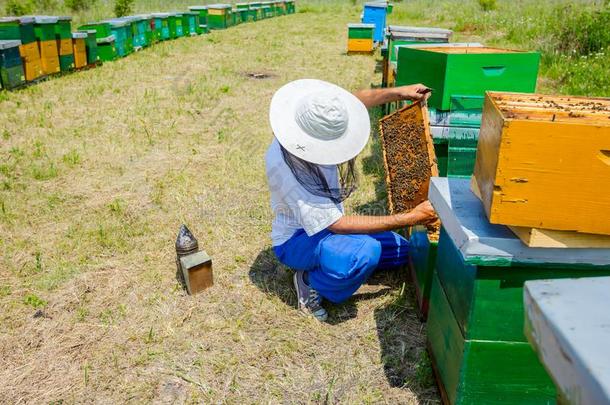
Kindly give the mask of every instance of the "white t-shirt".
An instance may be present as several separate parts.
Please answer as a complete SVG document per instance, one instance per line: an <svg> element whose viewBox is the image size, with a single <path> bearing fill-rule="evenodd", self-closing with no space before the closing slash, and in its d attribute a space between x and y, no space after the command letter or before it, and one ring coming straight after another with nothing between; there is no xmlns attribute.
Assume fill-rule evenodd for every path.
<svg viewBox="0 0 610 405"><path fill-rule="evenodd" d="M343 206L334 202L329 198L314 195L305 189L294 176L289 166L285 163L279 142L274 138L266 154L266 172L271 195L271 207L274 213L274 217L271 234L273 246L279 246L288 240L298 229L304 229L308 236L312 236L330 226L343 216ZM334 173L335 178L334 182L327 177L328 184L337 183L336 165L322 168L328 169L328 173Z"/></svg>

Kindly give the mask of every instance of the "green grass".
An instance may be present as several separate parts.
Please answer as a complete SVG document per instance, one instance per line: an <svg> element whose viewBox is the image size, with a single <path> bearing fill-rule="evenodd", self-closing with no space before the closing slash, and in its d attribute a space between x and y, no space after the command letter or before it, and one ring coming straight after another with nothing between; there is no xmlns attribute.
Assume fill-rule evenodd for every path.
<svg viewBox="0 0 610 405"><path fill-rule="evenodd" d="M288 81L305 77L323 78L352 90L379 84L375 57L345 55L345 23L358 21L362 2L302 1L296 15L247 24L209 35L163 43L97 69L57 78L17 92L0 92L0 362L0 402L64 403L85 402L184 402L275 403L279 402L394 403L439 403L424 352L424 327L416 317L405 273L377 276L346 304L330 307L331 323L323 325L297 315L289 272L277 263L270 248L270 215L263 157L271 138L266 109L275 90ZM608 54L577 56L554 54L545 30L558 24L557 15L546 11L559 3L522 0L518 8L500 0L495 10L483 12L476 1L413 1L397 3L390 23L442 26L457 29L455 39L479 40L499 45L544 51L540 88L546 92L608 95ZM187 297L176 279L174 240L180 224L186 222L214 261L215 286L201 295ZM375 137L358 162L362 186L347 205L350 212L385 207L382 165ZM76 14L76 23L110 17L112 2L98 1L96 8ZM136 11L183 9L191 2L137 1ZM254 72L269 73L269 79L257 80L247 76ZM583 2L583 10L594 9L592 2ZM47 12L66 14L60 6ZM372 111L373 125L381 112ZM42 307L45 316L32 317Z"/></svg>

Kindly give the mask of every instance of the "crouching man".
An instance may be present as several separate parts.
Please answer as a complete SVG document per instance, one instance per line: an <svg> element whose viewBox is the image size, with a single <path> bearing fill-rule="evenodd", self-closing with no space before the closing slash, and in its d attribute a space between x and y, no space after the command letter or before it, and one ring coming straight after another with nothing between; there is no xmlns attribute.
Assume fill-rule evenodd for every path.
<svg viewBox="0 0 610 405"><path fill-rule="evenodd" d="M294 281L300 310L322 321L327 320L327 312L322 306L322 298L334 303L340 303L351 297L375 270L402 267L408 258L408 241L391 230L413 225L433 223L437 218L429 202L424 202L411 211L387 216L344 215L343 202L356 187L354 160L367 144L370 134L370 120L367 108L399 100L418 100L428 96L429 89L420 84L387 89L363 90L353 94L335 85L318 80L306 79L288 83L276 92L270 105L270 121L274 137L266 155L266 169L271 195L271 204L274 215L272 227L272 240L274 252L282 263L295 270Z"/></svg>

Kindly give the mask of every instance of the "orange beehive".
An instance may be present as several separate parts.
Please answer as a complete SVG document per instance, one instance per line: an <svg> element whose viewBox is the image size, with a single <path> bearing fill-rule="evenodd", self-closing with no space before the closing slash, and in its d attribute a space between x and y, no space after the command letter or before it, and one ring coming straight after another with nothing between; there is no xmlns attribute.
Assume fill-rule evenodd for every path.
<svg viewBox="0 0 610 405"><path fill-rule="evenodd" d="M44 74L50 74L59 73L60 71L59 57L56 42L54 39L49 41L38 41L41 58L41 62L42 68Z"/></svg>
<svg viewBox="0 0 610 405"><path fill-rule="evenodd" d="M514 226L610 235L610 99L566 96L562 97L531 94L487 92L478 144L477 157L472 183L475 194L480 195L491 223Z"/></svg>
<svg viewBox="0 0 610 405"><path fill-rule="evenodd" d="M23 62L25 77L27 81L32 81L42 76L43 72L39 50L37 42L33 42L28 44L22 44L20 47L20 52Z"/></svg>
<svg viewBox="0 0 610 405"><path fill-rule="evenodd" d="M86 32L77 32L72 34L72 40L75 68L81 68L87 65L87 57L86 42L88 35Z"/></svg>

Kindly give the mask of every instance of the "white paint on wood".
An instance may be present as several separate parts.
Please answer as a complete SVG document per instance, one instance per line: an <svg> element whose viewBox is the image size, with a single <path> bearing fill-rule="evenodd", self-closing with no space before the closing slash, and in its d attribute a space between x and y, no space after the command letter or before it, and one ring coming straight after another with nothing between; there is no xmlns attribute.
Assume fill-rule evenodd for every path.
<svg viewBox="0 0 610 405"><path fill-rule="evenodd" d="M555 383L562 396L571 404L610 404L610 277L527 281L524 290L524 302L526 310L526 334Z"/></svg>

